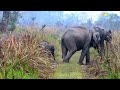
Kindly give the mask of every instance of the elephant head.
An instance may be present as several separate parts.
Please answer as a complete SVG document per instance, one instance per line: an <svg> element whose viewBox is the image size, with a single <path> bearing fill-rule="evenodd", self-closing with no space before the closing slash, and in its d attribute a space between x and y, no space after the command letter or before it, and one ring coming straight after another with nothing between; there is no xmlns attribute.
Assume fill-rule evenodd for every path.
<svg viewBox="0 0 120 90"><path fill-rule="evenodd" d="M107 43L111 43L112 38L112 34L111 30L106 30L99 27L94 27L94 30L97 32L99 32L101 40L100 43L100 49L101 47L99 54L100 52L100 56L103 56L101 55L105 54L104 43L105 40L107 45ZM98 49L98 48L97 47L97 49Z"/></svg>
<svg viewBox="0 0 120 90"><path fill-rule="evenodd" d="M110 43L112 39L112 34L111 30L107 30L109 31L103 29L99 27L94 27L94 30L100 33L101 38L103 39L104 37L104 40Z"/></svg>
<svg viewBox="0 0 120 90"><path fill-rule="evenodd" d="M104 30L99 27L93 27L95 31L99 32L100 30Z"/></svg>
<svg viewBox="0 0 120 90"><path fill-rule="evenodd" d="M100 42L100 34L97 32L93 32L93 39L95 43L95 44L99 44Z"/></svg>
<svg viewBox="0 0 120 90"><path fill-rule="evenodd" d="M100 45L100 40L101 40L99 32L95 32L95 30L92 34L92 42L93 40L92 44L93 42L93 46L96 50L96 48L99 49Z"/></svg>
<svg viewBox="0 0 120 90"><path fill-rule="evenodd" d="M41 48L46 49L48 46L49 44L50 43L44 40L39 44L39 47L43 47Z"/></svg>
<svg viewBox="0 0 120 90"><path fill-rule="evenodd" d="M111 30L107 30L109 31L106 31L105 40L110 43L111 43L112 39L112 34Z"/></svg>

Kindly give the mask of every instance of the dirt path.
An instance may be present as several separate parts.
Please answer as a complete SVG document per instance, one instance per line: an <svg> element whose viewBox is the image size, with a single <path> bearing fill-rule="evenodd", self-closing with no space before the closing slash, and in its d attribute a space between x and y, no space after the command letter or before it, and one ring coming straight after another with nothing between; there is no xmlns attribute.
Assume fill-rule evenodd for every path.
<svg viewBox="0 0 120 90"><path fill-rule="evenodd" d="M69 63L62 63L62 59L60 60L59 61L56 67L56 71L54 75L54 79L83 79L84 75L84 73L82 67L83 66L81 66L78 64L77 64L79 60L80 54L80 52L76 52L76 54L74 54Z"/></svg>
<svg viewBox="0 0 120 90"><path fill-rule="evenodd" d="M79 65L78 63L80 55L80 52L76 52L72 57L69 63L63 63L61 58L56 66L56 71L54 75L54 79L94 79L98 78L96 77L98 73L97 70L96 66L94 65L96 65L94 61L92 59L91 61L91 65ZM85 59L84 62L85 64Z"/></svg>
<svg viewBox="0 0 120 90"><path fill-rule="evenodd" d="M54 79L97 79L98 77L97 76L99 72L98 71L95 65L96 64L86 65L80 65L75 62L76 61L72 61L69 63L62 63L62 60L61 63L57 64L56 67L56 71L54 75Z"/></svg>

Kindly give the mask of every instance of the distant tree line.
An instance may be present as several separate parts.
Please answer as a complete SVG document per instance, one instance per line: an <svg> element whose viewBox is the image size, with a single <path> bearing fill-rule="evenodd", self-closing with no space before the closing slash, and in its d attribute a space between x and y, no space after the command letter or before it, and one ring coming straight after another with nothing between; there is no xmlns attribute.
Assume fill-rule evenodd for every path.
<svg viewBox="0 0 120 90"><path fill-rule="evenodd" d="M0 24L0 31L3 32L12 31L16 28L16 24L19 17L20 16L19 11L3 11L2 16L2 18Z"/></svg>
<svg viewBox="0 0 120 90"><path fill-rule="evenodd" d="M104 15L104 12L100 14L97 20L98 21L93 22L93 19L91 18L88 19L88 15L85 13L81 13L75 12L77 13L68 14L64 15L63 11L41 11L37 13L39 14L33 14L30 12L28 13L32 15L31 16L29 19L25 13L24 12L22 16L20 13L20 11L3 11L1 20L0 25L0 31L4 32L8 31L12 31L15 30L17 22L19 25L20 23L20 18L22 21L21 16L26 22L29 21L34 23L32 24L37 24L34 22L38 22L39 25L39 21L41 25L48 25L48 24L57 26L58 27L66 27L66 28L74 26L83 26L87 28L92 29L94 25L95 26L99 26L106 29L115 30L120 30L120 16L116 15L118 14L109 13ZM40 17L39 19L37 18ZM24 22L23 24L25 25Z"/></svg>
<svg viewBox="0 0 120 90"><path fill-rule="evenodd" d="M98 21L95 22L95 25L100 26L106 29L116 30L120 30L120 16L119 16L116 14L108 14L107 16L101 15L98 20Z"/></svg>
<svg viewBox="0 0 120 90"><path fill-rule="evenodd" d="M74 20L68 23L72 23L67 25L70 25L74 23L74 22L79 23L80 21L80 26L83 26L89 29L91 29L95 26L97 26L101 27L105 29L114 30L120 30L120 16L119 16L116 14L111 13L106 15L103 14L105 13L101 13L99 16L97 21L93 22L92 18L88 19L86 22L82 23L82 21L74 19Z"/></svg>

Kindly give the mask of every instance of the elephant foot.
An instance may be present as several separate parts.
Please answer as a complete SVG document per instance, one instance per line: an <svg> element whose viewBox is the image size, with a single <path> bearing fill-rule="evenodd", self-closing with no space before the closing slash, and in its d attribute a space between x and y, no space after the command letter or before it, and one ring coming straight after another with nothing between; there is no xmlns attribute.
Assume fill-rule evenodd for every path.
<svg viewBox="0 0 120 90"><path fill-rule="evenodd" d="M86 62L86 65L90 65L90 62Z"/></svg>
<svg viewBox="0 0 120 90"><path fill-rule="evenodd" d="M63 63L69 63L69 61L67 60L63 60Z"/></svg>
<svg viewBox="0 0 120 90"><path fill-rule="evenodd" d="M81 62L78 62L79 65L85 65Z"/></svg>

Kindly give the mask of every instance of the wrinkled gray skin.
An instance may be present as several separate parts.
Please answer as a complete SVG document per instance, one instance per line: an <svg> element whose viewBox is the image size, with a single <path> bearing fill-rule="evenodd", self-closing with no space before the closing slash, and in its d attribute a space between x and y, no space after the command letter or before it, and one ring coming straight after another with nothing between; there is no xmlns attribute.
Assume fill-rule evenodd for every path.
<svg viewBox="0 0 120 90"><path fill-rule="evenodd" d="M63 62L65 62L69 63L69 61L73 54L77 51L82 50L81 55L79 60L79 64L82 65L83 65L83 61L85 56L86 56L86 65L90 63L90 53L89 48L92 47L98 47L100 42L100 36L98 32L94 32L86 29L84 28L70 28L72 29L68 29L64 34L61 39L61 43L62 53Z"/></svg>
<svg viewBox="0 0 120 90"><path fill-rule="evenodd" d="M99 32L101 40L100 43L100 51L98 50L99 55L102 56L103 54L104 52L105 54L104 47L104 41L106 41L106 43L111 43L112 38L112 34L111 30L107 30L109 31L103 29L99 27L94 27L94 30L98 32ZM98 49L98 47L95 48Z"/></svg>
<svg viewBox="0 0 120 90"><path fill-rule="evenodd" d="M45 41L43 41L38 45L41 46L46 50L49 50L51 53L55 61L55 55L54 54L55 48L53 44L49 44L49 42Z"/></svg>

